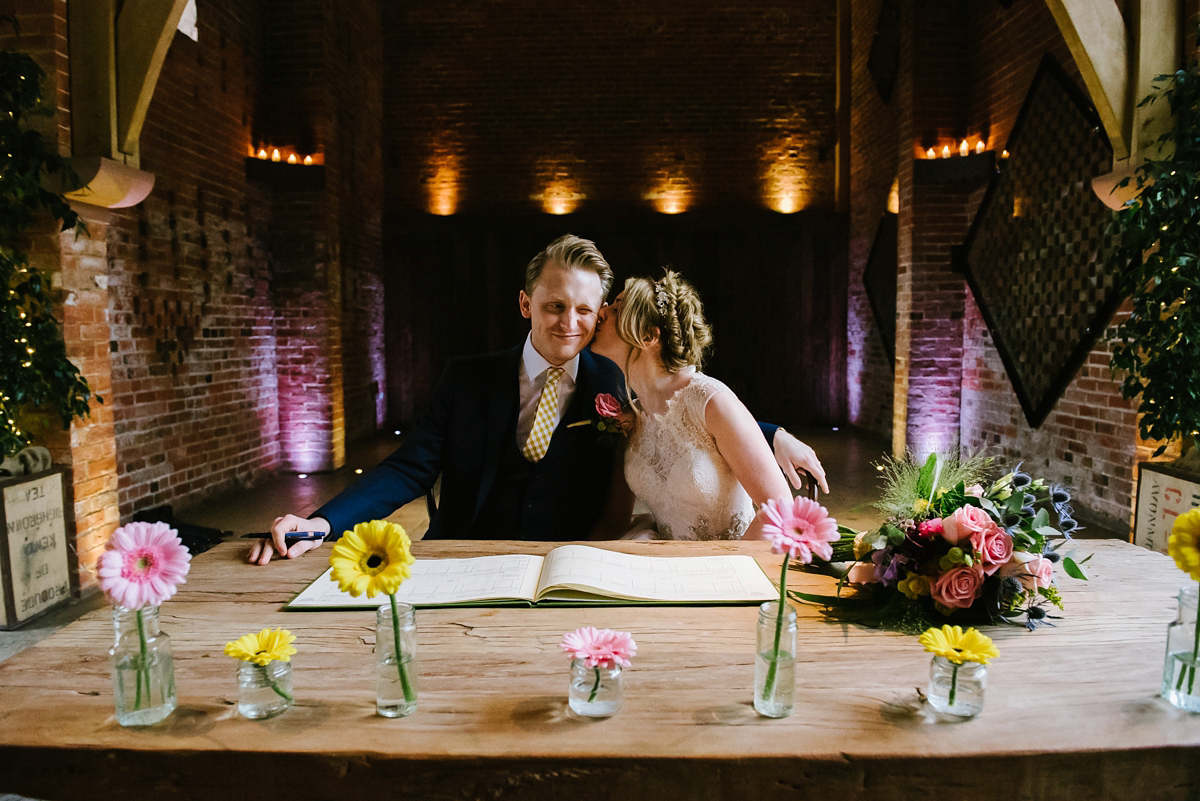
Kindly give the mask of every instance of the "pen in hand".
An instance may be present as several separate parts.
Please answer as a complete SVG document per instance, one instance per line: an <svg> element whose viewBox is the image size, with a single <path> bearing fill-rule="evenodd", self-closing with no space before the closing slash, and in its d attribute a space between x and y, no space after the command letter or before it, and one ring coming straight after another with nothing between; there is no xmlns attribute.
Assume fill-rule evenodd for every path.
<svg viewBox="0 0 1200 801"><path fill-rule="evenodd" d="M315 531L289 531L284 534L285 540L295 540L299 541L308 540L321 540L325 538L327 532ZM271 539L272 536L270 532L265 532L261 533L250 533L243 535L243 538L264 539Z"/></svg>

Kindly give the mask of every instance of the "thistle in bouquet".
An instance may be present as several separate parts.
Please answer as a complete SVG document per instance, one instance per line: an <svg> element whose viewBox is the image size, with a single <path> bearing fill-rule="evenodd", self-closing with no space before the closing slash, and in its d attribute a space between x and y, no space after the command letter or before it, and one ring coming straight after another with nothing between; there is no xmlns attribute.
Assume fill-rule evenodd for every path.
<svg viewBox="0 0 1200 801"><path fill-rule="evenodd" d="M178 585L184 583L190 566L190 554L174 530L165 523L133 522L117 528L110 539L107 549L98 560L97 572L101 588L115 605L116 620L128 610L133 612L138 640L138 653L127 661L132 662L135 688L132 709L125 708L132 714L156 705L151 677L152 659L150 641L158 632L148 630L148 619L157 620L157 608L176 593ZM123 664L114 663L114 674L118 688L124 688L120 676ZM117 656L120 639L114 647L114 660ZM173 688L166 687L167 695L173 695ZM128 703L122 697L117 703Z"/></svg>
<svg viewBox="0 0 1200 801"><path fill-rule="evenodd" d="M779 587L780 595L778 605L773 647L762 692L763 701L774 695L787 595L786 584L790 558L806 565L815 557L828 561L833 557L833 545L840 537L838 524L818 502L802 497L797 497L789 501L768 500L759 513L764 537L772 543L772 551L783 555Z"/></svg>
<svg viewBox="0 0 1200 801"><path fill-rule="evenodd" d="M594 406L596 417L571 423L567 427L593 426L602 440L613 445L630 434L634 425L634 414L629 404L608 393L600 393L595 397Z"/></svg>
<svg viewBox="0 0 1200 801"><path fill-rule="evenodd" d="M403 660L400 629L400 617L395 594L401 584L411 576L410 567L415 561L411 553L411 541L402 526L386 521L375 520L358 524L338 540L331 553L332 578L342 591L356 598L365 593L369 599L381 593L388 596L391 608L391 620L393 628L396 666L406 702L413 703L416 699L416 690L408 674L407 663Z"/></svg>
<svg viewBox="0 0 1200 801"><path fill-rule="evenodd" d="M933 453L924 463L890 460L882 465L886 486L878 507L889 516L879 529L854 535L850 543L855 561L845 573L840 586L858 585L874 609L865 622L917 632L940 618L970 616L993 623L1022 621L1030 630L1049 622L1048 606L1063 608L1056 582L1056 565L1073 578L1086 579L1080 563L1060 552L1078 526L1071 514L1069 491L1016 469L989 483L991 460L978 455L961 459ZM844 535L838 547L844 551L848 537ZM805 600L830 601L808 595Z"/></svg>

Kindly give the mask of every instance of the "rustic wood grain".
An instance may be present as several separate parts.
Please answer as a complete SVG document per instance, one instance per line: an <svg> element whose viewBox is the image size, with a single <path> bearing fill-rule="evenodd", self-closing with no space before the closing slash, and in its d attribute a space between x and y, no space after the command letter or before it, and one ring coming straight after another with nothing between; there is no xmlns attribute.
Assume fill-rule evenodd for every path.
<svg viewBox="0 0 1200 801"><path fill-rule="evenodd" d="M1179 712L1157 697L1166 633L1184 577L1166 557L1119 542L1082 542L1080 556L1093 551L1090 582L1060 579L1067 610L1055 629L989 629L1002 654L991 667L985 711L973 722L936 722L917 703L915 689L926 684L929 659L912 637L830 622L811 606L800 607L796 713L783 721L759 718L751 708L755 607L464 608L418 611L420 710L410 718L389 721L374 715L373 611L283 612L280 606L326 567L326 551L262 568L241 563L245 545L229 543L196 558L187 584L162 608L161 625L172 637L180 707L166 722L144 730L116 726L107 654L113 630L107 608L90 614L0 666L0 789L46 799L147 798L361 798L374 791L433 798L747 798L913 798L936 791L938 798L1195 798L1200 791L1200 716ZM556 646L563 632L584 624L632 631L640 648L627 678L624 709L608 720L578 720L565 709L567 659ZM224 642L267 625L287 627L296 634L295 707L280 718L255 723L236 716L235 662L221 653ZM759 543L602 543L627 552L673 555L719 551L753 554L773 576L780 562ZM416 556L475 556L499 551L545 553L550 543L415 542ZM818 593L832 589L826 577L792 572L790 586Z"/></svg>

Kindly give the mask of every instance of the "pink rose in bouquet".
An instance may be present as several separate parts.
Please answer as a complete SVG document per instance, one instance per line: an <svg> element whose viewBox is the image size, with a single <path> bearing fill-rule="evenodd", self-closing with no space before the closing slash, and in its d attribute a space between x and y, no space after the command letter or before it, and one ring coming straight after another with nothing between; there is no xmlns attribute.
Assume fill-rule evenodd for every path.
<svg viewBox="0 0 1200 801"><path fill-rule="evenodd" d="M1053 583L1054 575L1054 564L1044 556L1019 551L1013 553L1009 561L1003 565L1000 571L1000 576L1017 578L1028 592L1034 592L1038 589L1048 587Z"/></svg>
<svg viewBox="0 0 1200 801"><path fill-rule="evenodd" d="M846 580L850 583L855 584L877 583L875 563L871 562L856 562L849 570L846 576Z"/></svg>
<svg viewBox="0 0 1200 801"><path fill-rule="evenodd" d="M959 545L974 533L995 524L991 517L981 508L969 505L961 507L942 520L943 529L942 534L943 538L952 545Z"/></svg>
<svg viewBox="0 0 1200 801"><path fill-rule="evenodd" d="M985 576L980 566L976 564L969 567L963 566L953 568L945 572L935 580L931 588L931 595L936 602L953 609L970 607L979 596Z"/></svg>
<svg viewBox="0 0 1200 801"><path fill-rule="evenodd" d="M1013 554L1013 544L1011 535L994 523L970 534L969 540L972 548L982 564L983 572L989 576L993 574L1009 561Z"/></svg>

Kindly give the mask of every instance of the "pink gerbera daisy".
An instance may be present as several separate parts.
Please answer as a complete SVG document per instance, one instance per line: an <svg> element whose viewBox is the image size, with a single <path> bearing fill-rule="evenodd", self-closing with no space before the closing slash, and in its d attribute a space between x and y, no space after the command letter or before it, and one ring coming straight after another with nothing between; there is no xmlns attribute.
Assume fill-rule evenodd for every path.
<svg viewBox="0 0 1200 801"><path fill-rule="evenodd" d="M808 498L796 497L790 503L768 500L761 510L764 536L772 542L774 552L788 554L791 558L809 564L814 554L827 561L832 557L832 543L840 539L836 522L820 504Z"/></svg>
<svg viewBox="0 0 1200 801"><path fill-rule="evenodd" d="M131 609L160 605L175 594L178 584L184 583L190 564L190 554L174 530L164 523L132 522L115 530L109 544L109 549L99 558L98 571L101 587L114 602Z"/></svg>
<svg viewBox="0 0 1200 801"><path fill-rule="evenodd" d="M587 668L602 667L609 670L616 665L628 668L631 664L630 658L636 653L637 646L630 633L604 629L597 630L593 627L583 627L575 631L564 634L560 647L573 657L584 661Z"/></svg>

